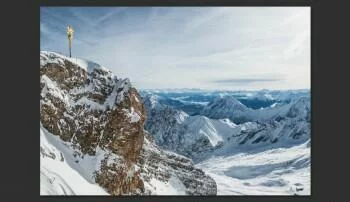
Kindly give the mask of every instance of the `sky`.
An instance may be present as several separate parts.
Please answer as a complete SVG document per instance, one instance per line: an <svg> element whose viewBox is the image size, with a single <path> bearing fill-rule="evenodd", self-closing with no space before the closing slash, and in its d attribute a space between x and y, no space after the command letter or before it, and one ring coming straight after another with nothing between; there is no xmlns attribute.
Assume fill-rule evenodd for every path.
<svg viewBox="0 0 350 202"><path fill-rule="evenodd" d="M66 34L66 29L69 24L75 29L72 48L72 56L93 61L109 69L119 78L129 78L135 87L141 89L184 88L196 88L213 90L306 89L310 89L310 7L304 7L40 7L40 50L53 51L69 56L68 42Z"/></svg>

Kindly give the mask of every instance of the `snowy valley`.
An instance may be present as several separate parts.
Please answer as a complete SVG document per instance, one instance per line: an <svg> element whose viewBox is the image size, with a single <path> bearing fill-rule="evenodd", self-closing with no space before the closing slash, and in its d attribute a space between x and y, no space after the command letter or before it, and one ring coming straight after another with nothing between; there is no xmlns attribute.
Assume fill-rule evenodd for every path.
<svg viewBox="0 0 350 202"><path fill-rule="evenodd" d="M145 127L156 138L156 143L167 149L178 153L193 159L197 166L202 169L217 182L218 195L310 195L310 174L311 158L310 154L311 138L311 113L309 93L305 90L297 91L263 92L227 92L223 95L213 96L216 92L163 92L146 90L142 92L148 116ZM201 100L208 101L196 115L190 115L181 109L190 100L194 100L190 105L197 103ZM250 96L252 100L260 100L262 105L270 102L270 106L257 108L247 107L237 99ZM181 106L175 102L168 102L172 99L179 100L188 98Z"/></svg>

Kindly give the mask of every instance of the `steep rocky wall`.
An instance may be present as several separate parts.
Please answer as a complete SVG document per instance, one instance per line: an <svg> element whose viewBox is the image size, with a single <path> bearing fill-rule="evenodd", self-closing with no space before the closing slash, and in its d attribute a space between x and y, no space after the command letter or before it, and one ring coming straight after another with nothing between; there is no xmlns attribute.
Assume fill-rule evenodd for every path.
<svg viewBox="0 0 350 202"><path fill-rule="evenodd" d="M137 102L141 99L136 89L132 88L129 81L116 78L111 72L100 69L93 69L90 73L67 59L63 59L55 54L41 54L41 58L42 64L40 70L40 86L41 90L40 99L40 120L44 128L53 134L59 136L62 140L72 142L78 151L82 151L77 155L94 155L98 147L111 151L121 157L117 163L107 164L107 158L101 162L100 170L96 172L96 181L103 187L107 189L109 193L117 195L121 194L140 193L143 189L143 184L138 176L133 176L131 180L127 178L127 174L138 160L143 142L143 125L146 117L144 108L141 102ZM138 117L138 121L131 121L130 115ZM86 102L78 102L84 100Z"/></svg>

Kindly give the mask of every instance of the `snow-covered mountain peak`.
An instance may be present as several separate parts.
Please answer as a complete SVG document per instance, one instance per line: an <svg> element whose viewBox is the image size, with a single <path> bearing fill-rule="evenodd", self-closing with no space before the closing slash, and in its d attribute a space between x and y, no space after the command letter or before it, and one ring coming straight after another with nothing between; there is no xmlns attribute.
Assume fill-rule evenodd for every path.
<svg viewBox="0 0 350 202"><path fill-rule="evenodd" d="M90 73L94 71L95 70L102 70L109 73L112 72L105 67L104 67L94 62L87 60L79 58L72 57L68 57L58 53L50 51L40 51L40 62L41 66L45 66L48 63L54 63L62 65L64 64L64 61L68 61L72 63L78 67L84 69L85 71Z"/></svg>
<svg viewBox="0 0 350 202"><path fill-rule="evenodd" d="M237 110L243 111L247 109L248 108L233 96L229 95L226 96L219 97L215 99L214 100L214 101L208 104L208 107L225 107Z"/></svg>
<svg viewBox="0 0 350 202"><path fill-rule="evenodd" d="M204 107L200 113L202 115L212 118L217 119L230 118L230 120L234 116L240 116L241 113L244 113L251 110L243 104L234 97L232 96L225 96L223 97L218 97L211 102L206 106Z"/></svg>
<svg viewBox="0 0 350 202"><path fill-rule="evenodd" d="M118 159L117 166L110 164L110 158L105 156L95 163L102 165L96 167L94 180L111 194L136 193L141 193L143 188L142 181L140 176L134 176L133 181L127 182L123 177L138 161L143 143L143 127L146 117L144 107L142 103L137 101L142 99L136 89L132 87L129 79L124 79L118 78L110 71L92 62L80 59L70 58L64 56L56 53L42 51L40 54L40 122L42 126L47 132L47 136L54 135L58 137L69 145L73 151L81 157L88 156L96 156L99 150L101 149ZM112 179L108 177L110 172L120 172L114 177L120 181L117 183ZM64 158L72 158L67 154Z"/></svg>
<svg viewBox="0 0 350 202"><path fill-rule="evenodd" d="M270 94L269 93L269 92L265 90L260 90L262 91L258 91L257 93L250 96L248 97L253 98L259 100L267 101L272 100L274 99L272 95Z"/></svg>
<svg viewBox="0 0 350 202"><path fill-rule="evenodd" d="M180 155L176 156L169 154L160 149L149 149L156 147L153 142L147 142L145 136L144 125L146 118L146 112L141 97L136 89L131 84L129 79L120 79L110 71L90 61L68 57L52 52L41 51L40 56L40 116L41 148L40 152L42 184L41 189L41 194L83 194L84 189L77 186L73 180L64 179L71 176L79 180L82 186L87 187L86 192L99 186L99 189L91 193L118 195L125 194L166 194L175 189L182 194L190 194L211 195L216 194L216 183L202 171L194 168L193 163ZM159 176L160 171L156 168L161 165L165 171ZM180 113L178 118L179 122L184 119L185 115ZM159 183L165 186L157 190ZM156 159L162 159L161 164ZM147 152L152 152L151 157Z"/></svg>
<svg viewBox="0 0 350 202"><path fill-rule="evenodd" d="M288 109L287 115L288 117L292 117L293 118L298 116L302 118L309 118L309 115L311 111L310 101L310 97L304 96L295 99L291 101L289 111Z"/></svg>
<svg viewBox="0 0 350 202"><path fill-rule="evenodd" d="M143 99L144 100L144 104L149 107L151 108L155 108L156 106L160 104L159 101L159 97L158 95L150 94L146 94Z"/></svg>

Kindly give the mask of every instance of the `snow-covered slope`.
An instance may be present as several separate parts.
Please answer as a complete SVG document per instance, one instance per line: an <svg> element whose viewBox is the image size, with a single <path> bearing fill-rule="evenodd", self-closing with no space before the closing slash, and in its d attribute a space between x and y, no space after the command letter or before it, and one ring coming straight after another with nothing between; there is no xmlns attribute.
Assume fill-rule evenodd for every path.
<svg viewBox="0 0 350 202"><path fill-rule="evenodd" d="M100 169L101 162L107 155L111 163L119 157L112 153L99 148L96 155L87 155L83 157L76 155L79 151L73 148L71 144L63 141L58 137L50 133L40 125L40 195L109 195L108 192L95 182L95 172ZM203 171L194 167L192 161L189 159L171 152L162 150L153 143L149 136L145 138L140 160L136 167L140 172L145 188L144 194L159 195L209 195L216 195L216 184L213 179L205 175Z"/></svg>
<svg viewBox="0 0 350 202"><path fill-rule="evenodd" d="M128 79L119 78L107 69L92 62L74 58L69 58L53 52L41 51L40 56L40 118L41 148L40 153L41 163L40 167L41 175L41 194L63 194L67 195L74 194L84 195L93 194L129 195L134 194L176 194L216 195L216 183L202 171L194 167L192 161L180 155L175 157L160 149L148 149L155 147L154 143L147 140L145 136L144 125L146 114L141 98ZM172 173L171 177L151 178L161 164L168 173ZM153 157L161 159L162 163L153 160ZM150 157L147 152L152 153Z"/></svg>
<svg viewBox="0 0 350 202"><path fill-rule="evenodd" d="M104 158L104 154L103 150L99 150L99 154L95 156L86 156L83 159L78 156L74 156L75 151L69 144L64 142L58 137L50 133L40 125L40 194L43 195L110 195L94 181L93 174L95 170L99 170L99 162Z"/></svg>
<svg viewBox="0 0 350 202"><path fill-rule="evenodd" d="M107 68L100 65L91 61L79 58L73 58L62 55L55 52L47 51L40 51L40 55L41 59L40 62L40 66L43 67L47 65L48 64L53 64L53 63L61 65L65 65L65 61L69 61L70 63L74 64L80 68L84 69L86 72L91 73L95 70L103 70L103 71L111 73Z"/></svg>
<svg viewBox="0 0 350 202"><path fill-rule="evenodd" d="M310 195L310 158L310 153L309 140L305 143L291 147L280 147L263 150L249 152L245 151L238 152L227 156L214 156L196 165L201 168L211 176L216 181L218 188L218 195L295 195Z"/></svg>

